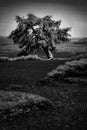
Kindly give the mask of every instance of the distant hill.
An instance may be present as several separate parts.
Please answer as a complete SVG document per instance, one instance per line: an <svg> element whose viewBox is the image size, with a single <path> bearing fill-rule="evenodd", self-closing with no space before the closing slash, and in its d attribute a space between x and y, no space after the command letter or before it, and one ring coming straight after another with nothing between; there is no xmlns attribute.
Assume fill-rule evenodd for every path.
<svg viewBox="0 0 87 130"><path fill-rule="evenodd" d="M81 39L82 38L77 38L79 37L75 38L70 38L71 43L72 42L75 42Z"/></svg>
<svg viewBox="0 0 87 130"><path fill-rule="evenodd" d="M0 56L5 56L12 57L17 54L17 53L19 50L18 45L15 45L12 40L7 38L8 37L2 36L0 36Z"/></svg>
<svg viewBox="0 0 87 130"><path fill-rule="evenodd" d="M0 36L0 45L3 44L1 45L5 44L3 45L7 44L5 45L9 44L12 44L14 42L10 39L9 39L5 36Z"/></svg>
<svg viewBox="0 0 87 130"><path fill-rule="evenodd" d="M74 44L87 44L87 38L82 38L76 41L74 41Z"/></svg>
<svg viewBox="0 0 87 130"><path fill-rule="evenodd" d="M82 38L70 38L70 41L69 41L65 43L57 44L56 47L59 53L60 52L74 52L83 51L83 52L87 50L87 47L85 46L86 47L82 46L83 45L83 41L86 40L87 40L87 38L83 40L80 39ZM18 46L19 45L14 44L12 40L7 38L8 37L2 36L0 36L0 58L1 56L5 56L12 57L17 56L18 51L20 50ZM79 45L79 44L81 44L81 48ZM81 43L78 42L81 41ZM75 43L77 44L72 44Z"/></svg>

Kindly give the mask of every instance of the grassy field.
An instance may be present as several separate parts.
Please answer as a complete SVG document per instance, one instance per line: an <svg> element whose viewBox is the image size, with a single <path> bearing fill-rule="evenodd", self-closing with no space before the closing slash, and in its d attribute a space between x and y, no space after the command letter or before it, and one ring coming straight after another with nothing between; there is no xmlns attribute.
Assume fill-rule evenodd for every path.
<svg viewBox="0 0 87 130"><path fill-rule="evenodd" d="M13 62L7 61L1 61L0 64L0 88L1 92L0 97L0 101L5 102L7 98L9 100L7 101L12 100L11 96L10 98L6 97L6 90L8 94L9 93L14 91L13 96L15 92L21 93L25 92L25 95L30 94L40 95L40 96L50 100L52 102L53 108L47 109L34 109L30 112L18 115L11 119L3 120L0 121L0 130L86 130L87 128L87 80L86 82L87 76L87 61L82 60L80 61L77 61L83 57L87 57L85 49L81 51L81 50L71 47L69 51L69 45L67 45L66 49L62 48L66 45L61 45L60 49L58 44L58 48L59 50L53 55L58 58L62 58L62 60L40 61L41 60L20 61ZM76 62L74 61L66 63L65 62L69 59L65 60L64 58L70 58L73 60L75 60L76 55L80 55L78 54L82 54L84 55L76 58ZM60 78L59 74L61 71L61 78ZM19 98L20 100L20 96L17 95ZM4 97L3 99L2 101L2 97ZM61 66L62 64L62 67L58 67ZM51 78L50 76L51 73ZM69 74L68 76L66 75Z"/></svg>
<svg viewBox="0 0 87 130"><path fill-rule="evenodd" d="M10 84L22 84L20 85L24 84L22 85L28 84L26 85L31 86L34 82L35 84L35 81L40 79L41 78L45 77L47 73L48 72L55 68L58 64L62 64L66 61L57 61L59 60L51 61L39 61L33 60L35 61L30 60L32 61L25 61L9 62L1 62L0 65L0 89L7 89L5 88L9 87Z"/></svg>

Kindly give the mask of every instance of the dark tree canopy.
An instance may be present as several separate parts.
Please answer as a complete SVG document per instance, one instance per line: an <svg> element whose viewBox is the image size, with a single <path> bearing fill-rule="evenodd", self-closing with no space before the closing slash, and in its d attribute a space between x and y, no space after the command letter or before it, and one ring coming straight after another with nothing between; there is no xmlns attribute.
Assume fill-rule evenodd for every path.
<svg viewBox="0 0 87 130"><path fill-rule="evenodd" d="M42 18L38 17L33 14L29 14L28 13L27 18L21 18L20 16L16 16L17 28L11 32L11 35L10 33L9 38L13 39L14 43L15 44L19 44L19 47L23 49L22 50L19 54L19 56L22 55L27 55L32 52L34 53L39 52L45 52L45 53L49 59L49 54L46 53L50 53L47 51L51 51L55 50L55 49L54 45L61 42L62 41L66 41L70 35L68 32L69 32L71 28L68 27L66 28L61 29L60 27L61 23L61 20L58 21L52 20L52 16L46 16Z"/></svg>

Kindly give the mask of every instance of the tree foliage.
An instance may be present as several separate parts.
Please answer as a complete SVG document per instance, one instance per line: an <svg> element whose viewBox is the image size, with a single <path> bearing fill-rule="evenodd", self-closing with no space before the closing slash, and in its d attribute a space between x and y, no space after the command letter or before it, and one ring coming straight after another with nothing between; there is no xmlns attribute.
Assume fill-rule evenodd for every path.
<svg viewBox="0 0 87 130"><path fill-rule="evenodd" d="M19 56L22 55L27 55L32 52L34 53L39 52L45 51L43 52L47 53L46 50L46 48L51 51L55 50L54 44L56 44L60 42L61 41L65 41L69 39L67 38L71 35L67 32L69 32L71 28L68 27L63 29L60 28L61 22L61 20L58 21L52 20L52 16L46 16L42 18L38 17L33 14L29 14L28 13L27 18L22 17L18 16L16 16L16 19L15 19L17 23L17 26L15 30L13 30L9 36L9 38L13 39L14 43L15 44L19 44L19 48L22 48L22 50L19 54Z"/></svg>

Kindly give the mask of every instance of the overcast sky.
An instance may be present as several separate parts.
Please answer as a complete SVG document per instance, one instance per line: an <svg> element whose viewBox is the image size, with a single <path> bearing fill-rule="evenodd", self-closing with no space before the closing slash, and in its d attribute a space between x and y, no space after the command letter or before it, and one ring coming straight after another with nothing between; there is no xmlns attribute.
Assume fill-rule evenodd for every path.
<svg viewBox="0 0 87 130"><path fill-rule="evenodd" d="M74 37L87 37L87 0L0 0L0 35L9 35L10 32L16 27L15 16L19 15L20 16L25 16L29 13L33 13L38 16L41 17L45 16L46 15L52 15L54 20L60 20L61 18L62 22L61 27L72 27L72 31L70 32L73 38Z"/></svg>

